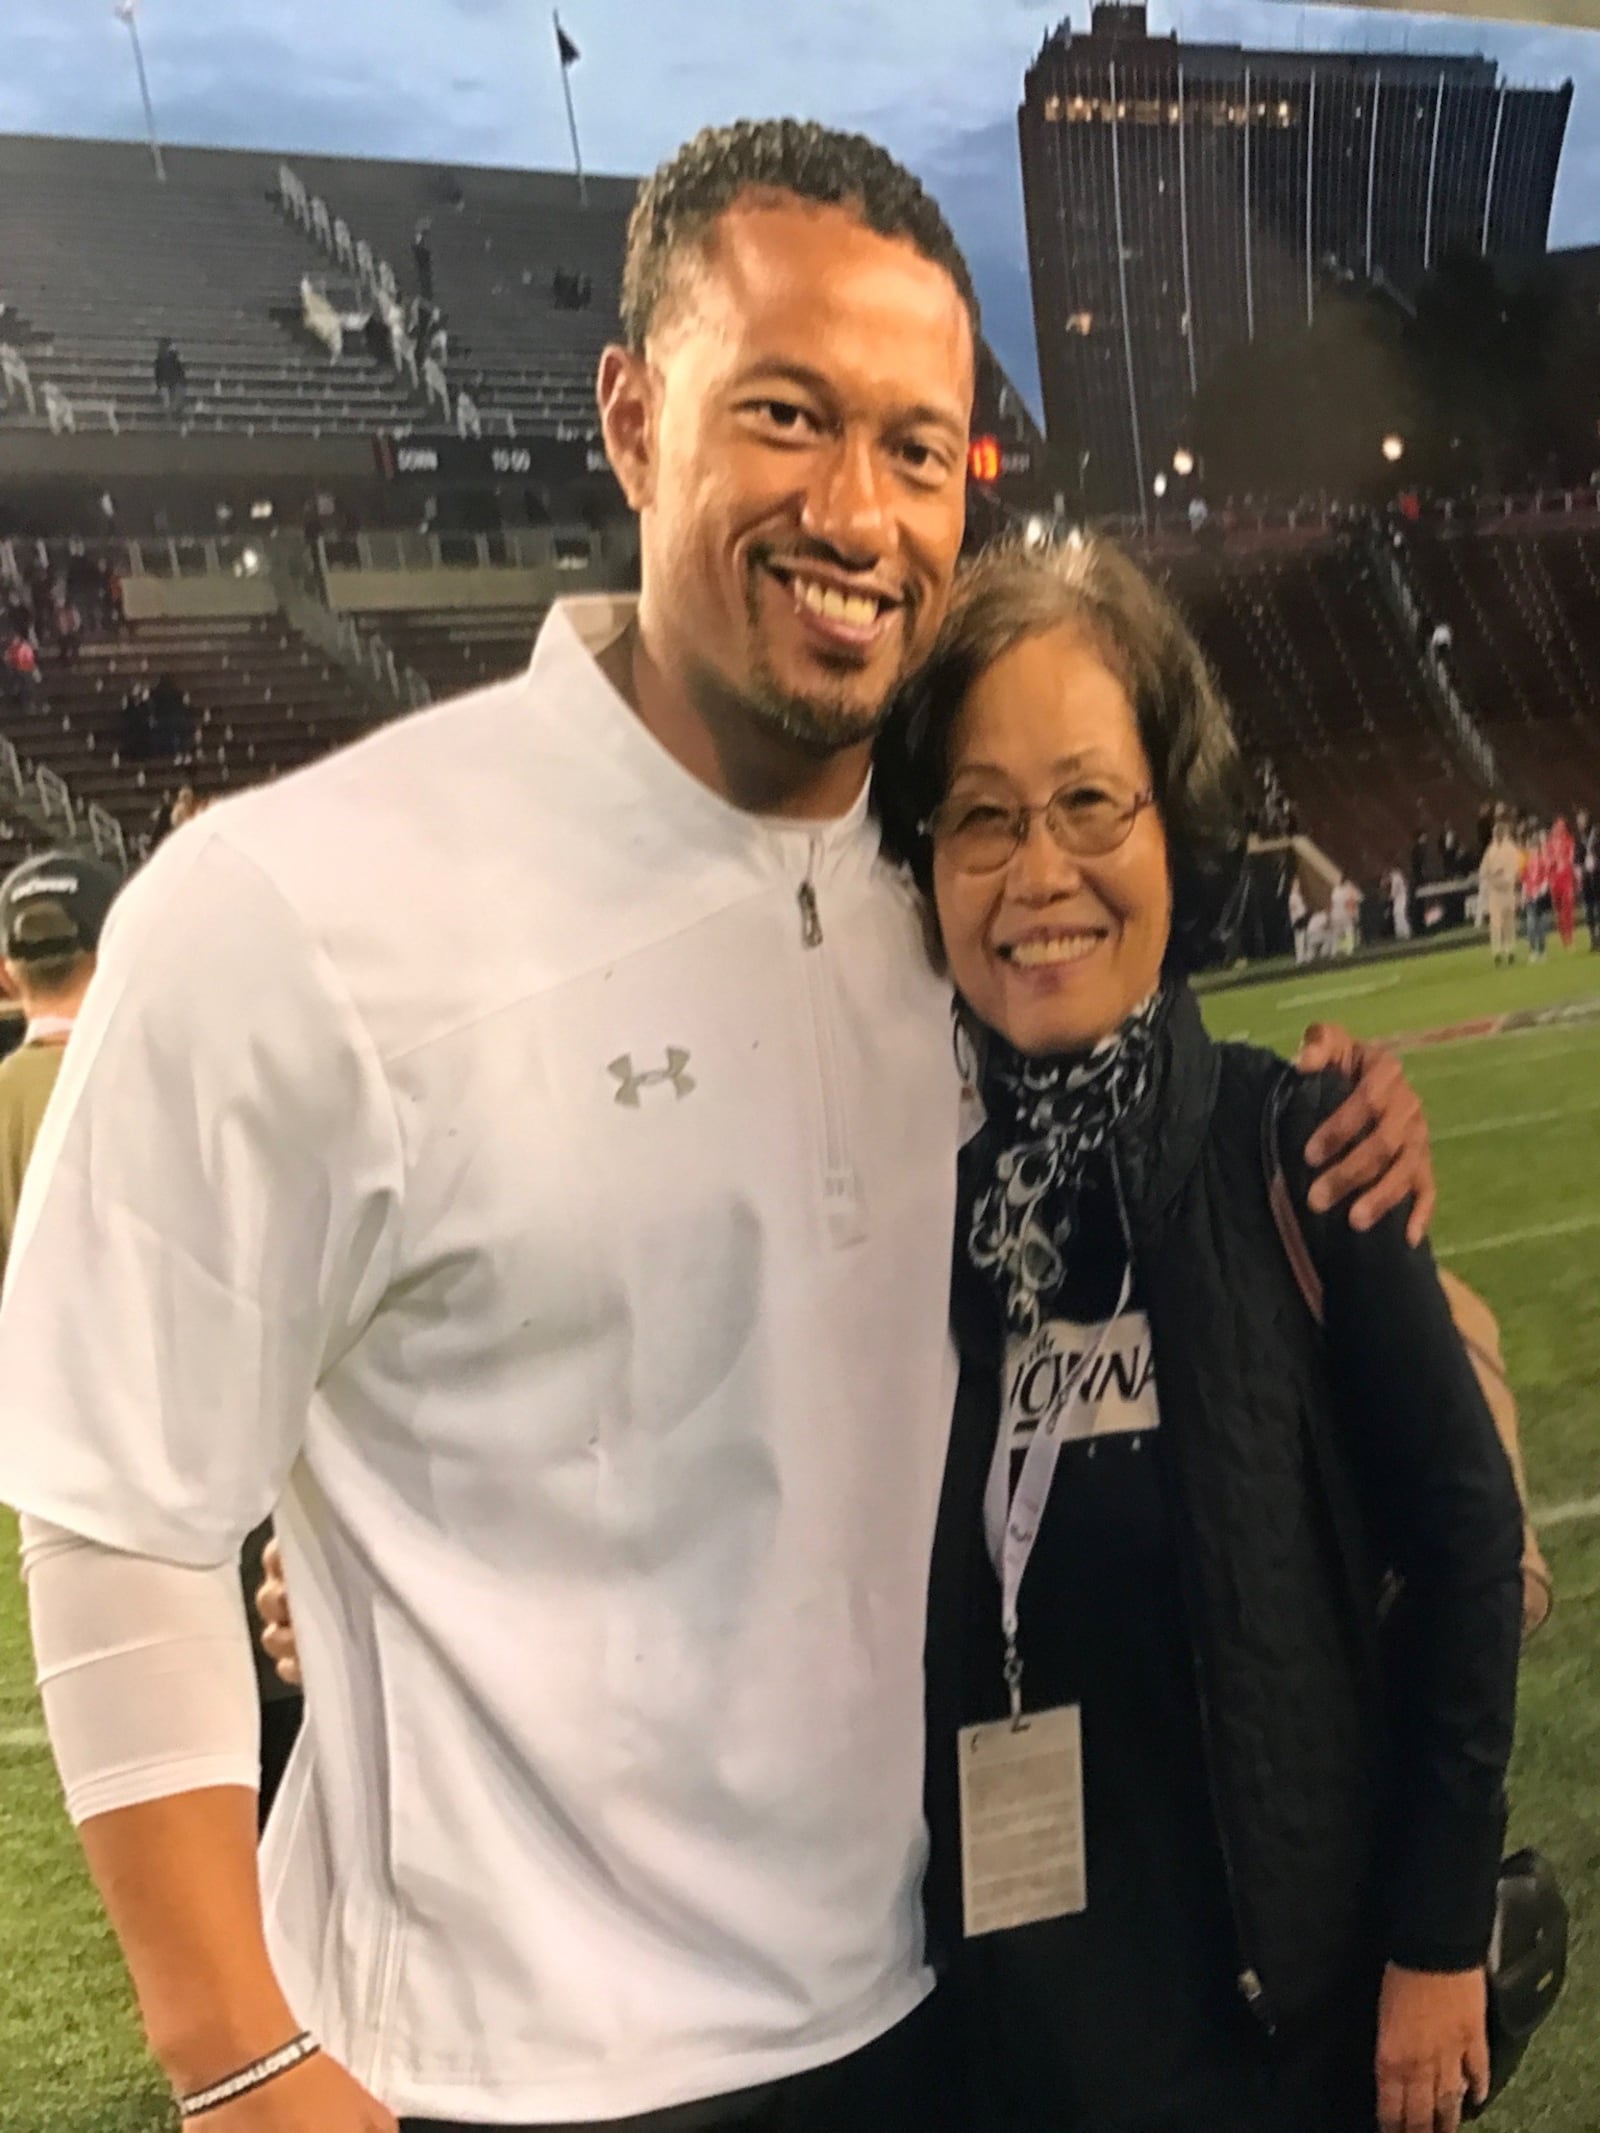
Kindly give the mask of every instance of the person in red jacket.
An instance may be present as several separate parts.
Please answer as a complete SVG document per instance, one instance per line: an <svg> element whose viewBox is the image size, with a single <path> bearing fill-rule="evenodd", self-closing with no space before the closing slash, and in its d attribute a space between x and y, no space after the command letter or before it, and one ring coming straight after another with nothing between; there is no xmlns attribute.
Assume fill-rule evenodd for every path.
<svg viewBox="0 0 1600 2133"><path fill-rule="evenodd" d="M1565 818L1558 815L1546 841L1546 856L1549 872L1549 885L1556 924L1564 947L1570 951L1574 944L1577 883L1575 841Z"/></svg>

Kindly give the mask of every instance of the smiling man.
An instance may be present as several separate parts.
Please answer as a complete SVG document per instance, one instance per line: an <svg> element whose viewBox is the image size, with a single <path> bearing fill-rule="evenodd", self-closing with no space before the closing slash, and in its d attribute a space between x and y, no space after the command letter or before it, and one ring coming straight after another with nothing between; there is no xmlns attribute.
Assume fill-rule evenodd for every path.
<svg viewBox="0 0 1600 2133"><path fill-rule="evenodd" d="M643 188L629 240L624 344L606 353L599 388L608 453L642 525L642 597L558 605L523 676L401 723L317 768L225 806L166 848L125 897L41 1143L0 1323L0 1495L21 1507L46 1708L73 1815L130 1963L153 2048L205 2133L390 2133L394 2125L738 2127L785 2133L928 2133L942 2108L920 1919L923 1605L953 1384L945 1330L959 1102L945 989L928 966L912 894L882 860L866 792L873 732L940 627L961 543L976 317L967 271L935 206L872 144L784 121L704 134ZM256 1882L252 1670L231 1576L241 1539L279 1500L309 1712Z"/></svg>

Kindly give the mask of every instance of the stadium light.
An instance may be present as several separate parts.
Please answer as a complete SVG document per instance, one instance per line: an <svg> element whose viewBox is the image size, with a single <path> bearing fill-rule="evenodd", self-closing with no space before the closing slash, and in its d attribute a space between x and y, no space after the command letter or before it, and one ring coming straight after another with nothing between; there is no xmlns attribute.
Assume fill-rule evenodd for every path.
<svg viewBox="0 0 1600 2133"><path fill-rule="evenodd" d="M1185 447L1179 447L1175 452L1173 458L1174 470L1180 478L1187 478L1194 473L1196 463L1193 452Z"/></svg>
<svg viewBox="0 0 1600 2133"><path fill-rule="evenodd" d="M262 560L260 552L252 546L247 546L240 554L238 567L240 575L255 575L260 571Z"/></svg>
<svg viewBox="0 0 1600 2133"><path fill-rule="evenodd" d="M1153 492L1158 500L1165 498L1168 490L1168 478L1165 472L1158 472L1154 478L1153 485Z"/></svg>
<svg viewBox="0 0 1600 2133"><path fill-rule="evenodd" d="M1404 439L1396 433L1389 433L1383 440L1381 449L1384 458L1391 464L1397 464L1403 459L1406 447Z"/></svg>
<svg viewBox="0 0 1600 2133"><path fill-rule="evenodd" d="M259 499L251 504L250 516L253 521L263 521L270 520L274 514L274 507L270 499Z"/></svg>

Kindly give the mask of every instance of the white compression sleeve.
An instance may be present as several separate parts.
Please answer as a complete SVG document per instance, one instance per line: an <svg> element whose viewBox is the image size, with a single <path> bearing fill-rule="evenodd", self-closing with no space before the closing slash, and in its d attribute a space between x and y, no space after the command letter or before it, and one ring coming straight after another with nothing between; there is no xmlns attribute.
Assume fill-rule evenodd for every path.
<svg viewBox="0 0 1600 2133"><path fill-rule="evenodd" d="M179 1793L223 1784L255 1789L259 1781L259 1713L250 1638L236 1566L196 1569L115 1550L27 1516L22 1521L22 1567L28 1587L39 1687L69 1813L75 1825L97 1815Z"/></svg>

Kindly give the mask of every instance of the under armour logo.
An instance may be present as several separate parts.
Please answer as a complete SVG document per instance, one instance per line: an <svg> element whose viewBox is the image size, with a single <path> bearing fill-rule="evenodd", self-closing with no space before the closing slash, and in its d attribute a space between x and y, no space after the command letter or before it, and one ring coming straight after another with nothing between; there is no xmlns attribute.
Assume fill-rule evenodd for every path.
<svg viewBox="0 0 1600 2133"><path fill-rule="evenodd" d="M642 1089L661 1084L671 1084L679 1101L694 1091L697 1082L686 1072L690 1058L689 1051L669 1046L666 1053L666 1067L641 1073L635 1071L631 1055L625 1055L609 1063L608 1072L619 1084L614 1100L617 1105L640 1108Z"/></svg>

